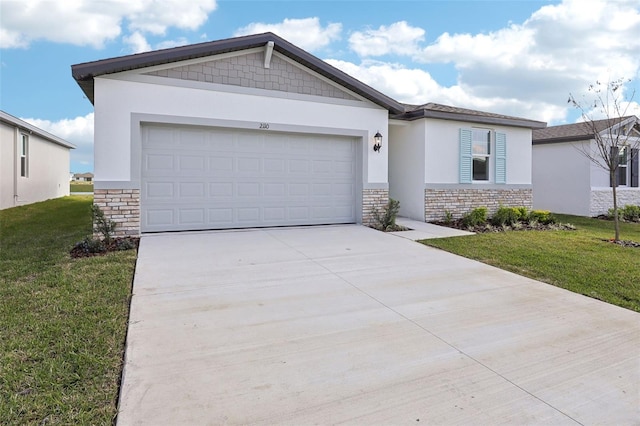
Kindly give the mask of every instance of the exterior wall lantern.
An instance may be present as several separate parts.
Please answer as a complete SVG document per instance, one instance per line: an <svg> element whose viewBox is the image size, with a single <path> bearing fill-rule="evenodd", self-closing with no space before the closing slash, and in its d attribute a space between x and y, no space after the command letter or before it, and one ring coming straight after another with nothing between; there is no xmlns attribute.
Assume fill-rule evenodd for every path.
<svg viewBox="0 0 640 426"><path fill-rule="evenodd" d="M382 146L382 142L383 136L377 131L375 135L374 136L374 141L373 150L376 152L380 152L380 150Z"/></svg>

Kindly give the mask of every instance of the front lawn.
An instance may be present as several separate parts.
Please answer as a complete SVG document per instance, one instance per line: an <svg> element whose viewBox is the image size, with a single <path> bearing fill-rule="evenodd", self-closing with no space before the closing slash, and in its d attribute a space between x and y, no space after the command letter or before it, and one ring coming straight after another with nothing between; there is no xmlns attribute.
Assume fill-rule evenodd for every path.
<svg viewBox="0 0 640 426"><path fill-rule="evenodd" d="M113 253L98 257L71 259L69 252L73 245L91 233L91 196L72 196L0 211L0 424L110 424L115 416L128 314L131 286L136 256L133 250Z"/></svg>
<svg viewBox="0 0 640 426"><path fill-rule="evenodd" d="M470 258L560 287L623 307L640 312L640 248L622 247L602 240L612 238L614 234L612 222L575 216L556 215L558 222L576 225L577 231L519 231L479 234L473 236L426 240L421 243ZM621 239L640 242L640 223L621 223Z"/></svg>

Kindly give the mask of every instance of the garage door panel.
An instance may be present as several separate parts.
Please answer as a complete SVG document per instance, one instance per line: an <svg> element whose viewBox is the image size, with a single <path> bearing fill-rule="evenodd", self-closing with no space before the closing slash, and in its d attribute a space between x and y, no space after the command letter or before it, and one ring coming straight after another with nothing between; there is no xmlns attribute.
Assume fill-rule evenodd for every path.
<svg viewBox="0 0 640 426"><path fill-rule="evenodd" d="M223 227L233 225L233 208L209 208L208 211L209 224L216 226Z"/></svg>
<svg viewBox="0 0 640 426"><path fill-rule="evenodd" d="M192 225L205 226L205 208L190 208L188 209L179 209L179 224L184 225Z"/></svg>
<svg viewBox="0 0 640 426"><path fill-rule="evenodd" d="M233 171L234 167L234 158L230 156L222 156L218 157L209 157L210 170L213 174L218 173L223 173Z"/></svg>
<svg viewBox="0 0 640 426"><path fill-rule="evenodd" d="M202 182L181 182L178 187L179 189L179 198L198 198L202 199L207 195L205 189L205 184Z"/></svg>
<svg viewBox="0 0 640 426"><path fill-rule="evenodd" d="M179 167L178 172L187 171L195 171L202 172L208 170L208 165L205 158L199 155L183 155L179 157Z"/></svg>
<svg viewBox="0 0 640 426"><path fill-rule="evenodd" d="M143 130L141 215L143 232L178 230L340 223L354 223L356 218L356 143L352 138L318 135L280 134L238 130L195 128L189 130L150 126L145 126Z"/></svg>
<svg viewBox="0 0 640 426"><path fill-rule="evenodd" d="M166 199L171 200L174 196L174 184L171 182L146 182L145 187L146 191L146 196L151 199Z"/></svg>
<svg viewBox="0 0 640 426"><path fill-rule="evenodd" d="M210 197L214 198L227 197L231 197L233 194L233 182L217 182L209 184L209 193Z"/></svg>

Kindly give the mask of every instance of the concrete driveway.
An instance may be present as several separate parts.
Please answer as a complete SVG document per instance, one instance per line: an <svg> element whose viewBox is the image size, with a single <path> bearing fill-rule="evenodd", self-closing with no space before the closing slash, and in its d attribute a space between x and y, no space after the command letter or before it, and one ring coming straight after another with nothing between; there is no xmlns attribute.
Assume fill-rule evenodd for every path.
<svg viewBox="0 0 640 426"><path fill-rule="evenodd" d="M409 240L356 225L148 235L142 238L135 278L118 424L366 424L638 424L640 420L640 314L607 304L422 245Z"/></svg>

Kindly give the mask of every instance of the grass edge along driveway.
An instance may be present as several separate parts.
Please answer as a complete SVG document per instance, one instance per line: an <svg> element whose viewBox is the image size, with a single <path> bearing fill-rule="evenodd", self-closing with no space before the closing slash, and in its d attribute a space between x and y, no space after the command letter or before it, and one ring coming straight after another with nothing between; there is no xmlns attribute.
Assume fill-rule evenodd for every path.
<svg viewBox="0 0 640 426"><path fill-rule="evenodd" d="M640 248L624 247L604 241L613 237L613 223L597 219L557 214L557 220L562 223L572 223L577 227L576 231L519 231L479 234L471 236L420 241L424 244L438 248L522 275L635 311L640 312ZM640 242L640 223L621 223L621 239Z"/></svg>
<svg viewBox="0 0 640 426"><path fill-rule="evenodd" d="M116 407L136 254L133 250L93 258L71 259L69 249L91 232L91 196L71 196L0 211L0 325L0 424L111 424L116 415Z"/></svg>

